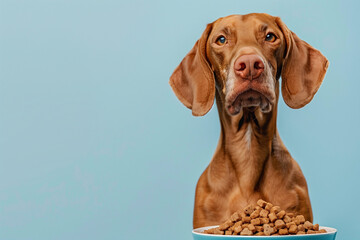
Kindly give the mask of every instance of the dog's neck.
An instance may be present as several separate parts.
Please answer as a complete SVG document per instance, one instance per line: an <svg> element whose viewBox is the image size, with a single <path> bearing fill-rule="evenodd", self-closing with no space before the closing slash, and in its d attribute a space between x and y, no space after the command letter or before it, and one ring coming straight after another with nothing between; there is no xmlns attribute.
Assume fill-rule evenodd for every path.
<svg viewBox="0 0 360 240"><path fill-rule="evenodd" d="M276 126L276 119L277 105L273 106L272 112L267 113L263 113L258 109L252 112L244 108L237 116L230 116L224 108L222 97L218 94L216 94L216 101L218 109L221 126L221 133L217 149L214 157L213 164L217 164L217 156L224 161L230 163L230 168L233 168L241 188L242 193L246 195L254 192L259 186L264 168L271 154L273 140L277 133Z"/></svg>

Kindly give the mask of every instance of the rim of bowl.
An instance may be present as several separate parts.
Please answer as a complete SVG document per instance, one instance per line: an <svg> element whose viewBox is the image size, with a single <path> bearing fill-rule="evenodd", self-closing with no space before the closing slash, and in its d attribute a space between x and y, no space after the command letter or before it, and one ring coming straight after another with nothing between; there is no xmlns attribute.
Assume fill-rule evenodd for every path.
<svg viewBox="0 0 360 240"><path fill-rule="evenodd" d="M295 237L299 237L308 236L306 235L286 235L280 236L282 235L272 236L253 236L255 235L250 236L232 235L223 235L207 234L203 233L204 230L217 227L220 225L216 225L214 226L210 226L198 228L192 230L192 234L204 236L219 237L234 237L238 236L239 237L243 237L248 238L246 237L255 238L269 238L288 237L288 236ZM311 234L308 235L328 235L337 233L337 229L329 227L321 226L320 225L319 229L324 229L328 232L327 233L323 233Z"/></svg>

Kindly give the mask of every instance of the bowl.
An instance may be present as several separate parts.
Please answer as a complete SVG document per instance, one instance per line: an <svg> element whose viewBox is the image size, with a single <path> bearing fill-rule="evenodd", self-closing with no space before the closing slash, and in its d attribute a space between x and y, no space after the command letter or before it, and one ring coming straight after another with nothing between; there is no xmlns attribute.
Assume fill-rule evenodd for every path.
<svg viewBox="0 0 360 240"><path fill-rule="evenodd" d="M333 228L320 226L320 229L324 229L328 232L326 233L311 234L299 235L294 235L272 236L251 236L229 235L222 235L204 234L203 231L210 228L219 227L217 226L207 226L209 227L205 227L194 229L192 233L194 240L255 240L253 239L262 240L267 240L265 239L274 240L335 240L337 230Z"/></svg>

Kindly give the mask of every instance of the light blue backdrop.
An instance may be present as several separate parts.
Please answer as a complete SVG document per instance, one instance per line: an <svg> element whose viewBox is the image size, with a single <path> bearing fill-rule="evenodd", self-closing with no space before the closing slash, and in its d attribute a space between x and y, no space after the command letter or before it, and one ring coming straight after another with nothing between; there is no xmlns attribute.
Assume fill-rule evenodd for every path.
<svg viewBox="0 0 360 240"><path fill-rule="evenodd" d="M280 101L278 120L279 132L290 151L302 168L308 182L316 222L339 229L338 239L355 239L359 230L360 170L360 81L359 72L360 6L358 1L207 1L90 1L0 0L0 239L158 239L191 240L194 191L197 179L210 161L218 140L219 124L216 107L206 117L196 118L176 99L168 84L168 79L174 69L200 36L207 23L225 15L264 12L281 17L291 30L322 52L330 60L330 66L323 84L313 101L303 109L293 110Z"/></svg>

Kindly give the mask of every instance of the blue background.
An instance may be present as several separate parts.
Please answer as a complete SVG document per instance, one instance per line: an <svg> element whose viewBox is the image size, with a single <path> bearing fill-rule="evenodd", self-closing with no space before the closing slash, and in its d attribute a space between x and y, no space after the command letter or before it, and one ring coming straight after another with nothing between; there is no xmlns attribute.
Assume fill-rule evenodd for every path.
<svg viewBox="0 0 360 240"><path fill-rule="evenodd" d="M207 24L222 16L255 12L266 12L280 17L292 31L318 49L330 60L330 66L322 86L312 102L300 110L289 109L281 99L279 103L278 126L281 137L293 156L299 163L307 179L316 222L339 229L338 239L354 239L359 229L360 169L360 113L359 42L360 36L359 1L271 1L267 0L247 1L109 1L59 1L10 1L0 0L0 239L191 239L193 202L196 182L213 155L219 137L219 123L216 106L204 117L196 118L177 100L168 84L168 79L172 72L199 37Z"/></svg>

